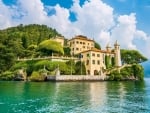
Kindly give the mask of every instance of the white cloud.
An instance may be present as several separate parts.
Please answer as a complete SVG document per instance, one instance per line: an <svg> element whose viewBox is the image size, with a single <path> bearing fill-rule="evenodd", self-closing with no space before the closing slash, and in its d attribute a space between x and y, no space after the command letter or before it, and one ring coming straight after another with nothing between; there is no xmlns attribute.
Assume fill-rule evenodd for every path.
<svg viewBox="0 0 150 113"><path fill-rule="evenodd" d="M5 6L1 0L0 1L0 29L1 29L11 26L11 14L10 7L9 6Z"/></svg>
<svg viewBox="0 0 150 113"><path fill-rule="evenodd" d="M118 21L117 25L113 28L111 32L112 32L111 38L111 42L115 41L113 40L118 40L122 47L125 47L131 49L136 49L136 45L132 44L134 43L132 42L135 37L134 36L134 35L136 31L136 21L135 14L131 13L130 15L122 15L118 17Z"/></svg>
<svg viewBox="0 0 150 113"><path fill-rule="evenodd" d="M71 23L71 21L69 19L70 14L68 9L60 7L61 6L57 4L57 5L53 7L55 9L56 13L54 15L50 16L47 17L46 24L50 25L51 27L56 28L59 32L65 36L71 38L69 37L77 34L80 34L81 32L78 28L74 27L73 23Z"/></svg>
<svg viewBox="0 0 150 113"><path fill-rule="evenodd" d="M120 44L122 48L138 49L143 53L148 56L150 56L149 50L150 38L145 32L136 28L137 21L136 18L136 14L132 13L128 15L117 15L113 12L113 8L101 0L87 0L81 7L79 4L79 0L73 0L74 2L70 9L65 8L61 7L58 3L56 6L46 6L40 1L42 0L17 0L17 4L12 6L8 6L6 5L0 0L0 29L20 24L29 24L34 23L41 24L45 24L49 26L54 28L62 34L68 38L70 38L76 35L80 34L85 35L91 38L93 38L97 41L104 47L109 41L113 46L113 44L117 39ZM76 17L77 20L75 22L71 22L69 18L70 14L70 11L74 13L75 13ZM56 13L52 15L48 15L48 14L47 10L51 10L51 9L55 10ZM45 7L51 7L46 10L45 11ZM120 0L123 1L125 0Z"/></svg>
<svg viewBox="0 0 150 113"><path fill-rule="evenodd" d="M140 39L147 40L148 38L147 34L144 32L140 30L136 30L135 37Z"/></svg>
<svg viewBox="0 0 150 113"><path fill-rule="evenodd" d="M18 0L17 4L19 12L22 16L21 21L20 19L20 23L26 23L24 24L35 23L44 23L47 17L47 13L44 11L44 4L39 0Z"/></svg>
<svg viewBox="0 0 150 113"><path fill-rule="evenodd" d="M101 42L102 45L101 45L104 50L107 44L110 44L110 32L106 31L101 31L99 35L99 39L96 40L99 42Z"/></svg>
<svg viewBox="0 0 150 113"><path fill-rule="evenodd" d="M108 30L112 27L114 23L113 12L113 8L112 8L106 4L105 5L102 1L98 0L90 0L89 2L85 2L82 6L82 7L79 5L78 1L75 1L75 2L71 9L77 16L77 20L74 24L76 28L80 29L83 33L83 34L87 35L91 37L98 37L98 36L102 29L103 30Z"/></svg>

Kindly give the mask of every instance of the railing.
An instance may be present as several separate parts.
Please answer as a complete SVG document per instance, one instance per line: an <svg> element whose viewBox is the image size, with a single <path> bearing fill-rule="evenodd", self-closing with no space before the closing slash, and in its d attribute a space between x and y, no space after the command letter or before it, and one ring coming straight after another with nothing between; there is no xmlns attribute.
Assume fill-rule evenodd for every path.
<svg viewBox="0 0 150 113"><path fill-rule="evenodd" d="M75 57L71 57L57 56L45 56L47 57L43 57L31 58L18 58L17 61L24 61L35 60L39 60L50 59L54 60L52 59L65 60L79 60L79 58Z"/></svg>

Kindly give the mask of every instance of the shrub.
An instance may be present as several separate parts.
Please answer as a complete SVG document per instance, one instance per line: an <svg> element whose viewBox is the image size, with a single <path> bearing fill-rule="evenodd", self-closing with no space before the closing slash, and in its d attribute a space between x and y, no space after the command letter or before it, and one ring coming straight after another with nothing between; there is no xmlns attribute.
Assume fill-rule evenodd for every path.
<svg viewBox="0 0 150 113"><path fill-rule="evenodd" d="M4 72L0 75L0 79L3 80L13 80L14 76L14 73L10 71L6 71Z"/></svg>
<svg viewBox="0 0 150 113"><path fill-rule="evenodd" d="M38 73L40 72L34 71L33 71L30 77L30 80L33 81L44 81L45 79L45 75Z"/></svg>
<svg viewBox="0 0 150 113"><path fill-rule="evenodd" d="M122 80L122 77L118 70L114 70L116 71L112 71L109 75L109 79L107 80L113 80L118 81Z"/></svg>
<svg viewBox="0 0 150 113"><path fill-rule="evenodd" d="M48 60L40 60L42 61L37 61L34 65L34 70L37 70L44 69L44 67L47 68L50 63L50 61Z"/></svg>
<svg viewBox="0 0 150 113"><path fill-rule="evenodd" d="M132 67L133 73L136 78L138 78L138 80L143 80L144 76L144 70L142 66L138 64L133 64Z"/></svg>
<svg viewBox="0 0 150 113"><path fill-rule="evenodd" d="M18 62L12 66L11 70L15 70L25 68L29 67L28 66L28 64L24 61L20 62Z"/></svg>
<svg viewBox="0 0 150 113"><path fill-rule="evenodd" d="M67 75L71 73L69 65L68 67L67 64L65 62L53 61L54 62L50 62L47 67L48 71L52 71L50 72L55 71L59 66L60 74L65 75Z"/></svg>

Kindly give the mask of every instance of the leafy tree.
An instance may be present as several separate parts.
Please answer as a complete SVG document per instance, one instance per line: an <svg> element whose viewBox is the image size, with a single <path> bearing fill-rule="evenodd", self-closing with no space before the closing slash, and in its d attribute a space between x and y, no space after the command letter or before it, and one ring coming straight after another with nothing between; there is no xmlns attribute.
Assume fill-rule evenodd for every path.
<svg viewBox="0 0 150 113"><path fill-rule="evenodd" d="M67 65L70 72L69 74L75 74L75 64L74 60L70 60L66 62Z"/></svg>
<svg viewBox="0 0 150 113"><path fill-rule="evenodd" d="M86 75L86 69L84 63L80 61L78 61L75 65L75 75Z"/></svg>
<svg viewBox="0 0 150 113"><path fill-rule="evenodd" d="M34 66L34 70L38 70L46 68L46 70L51 62L48 60L42 60L40 61L35 62Z"/></svg>
<svg viewBox="0 0 150 113"><path fill-rule="evenodd" d="M70 47L65 47L63 48L64 52L64 55L67 56L71 56L70 50L71 51Z"/></svg>
<svg viewBox="0 0 150 113"><path fill-rule="evenodd" d="M50 62L48 66L47 64L47 70L52 72L53 71L57 69L58 67L60 71L61 76L62 75L69 75L71 72L69 67L65 62L53 61L54 62Z"/></svg>
<svg viewBox="0 0 150 113"><path fill-rule="evenodd" d="M144 70L142 66L137 64L133 64L132 67L133 71L133 75L140 80L143 80L144 76Z"/></svg>
<svg viewBox="0 0 150 113"><path fill-rule="evenodd" d="M105 57L105 61L106 69L110 68L111 66L112 68L112 62L111 57L106 55Z"/></svg>
<svg viewBox="0 0 150 113"><path fill-rule="evenodd" d="M3 73L1 72L8 70L15 62L15 57L16 59L15 55L11 52L11 49L10 49L5 46L0 44L0 73Z"/></svg>
<svg viewBox="0 0 150 113"><path fill-rule="evenodd" d="M0 80L12 80L14 77L14 73L10 71L7 71L3 72L0 76Z"/></svg>
<svg viewBox="0 0 150 113"><path fill-rule="evenodd" d="M115 66L115 60L113 56L111 59L111 62L112 66Z"/></svg>
<svg viewBox="0 0 150 113"><path fill-rule="evenodd" d="M96 42L94 42L94 47L98 49L101 49L101 46Z"/></svg>
<svg viewBox="0 0 150 113"><path fill-rule="evenodd" d="M118 81L122 80L122 76L119 72L118 70L116 70L112 71L109 75L109 79L107 80L113 80Z"/></svg>
<svg viewBox="0 0 150 113"><path fill-rule="evenodd" d="M137 63L135 64L140 63L141 63L147 60L147 58L145 57L140 53L136 50L128 50L122 49L121 52L121 59L123 64L130 64Z"/></svg>
<svg viewBox="0 0 150 113"><path fill-rule="evenodd" d="M38 47L38 51L39 50L45 54L48 55L52 55L52 53L55 53L64 54L63 48L60 43L57 42L52 40L46 40L42 42L41 42Z"/></svg>

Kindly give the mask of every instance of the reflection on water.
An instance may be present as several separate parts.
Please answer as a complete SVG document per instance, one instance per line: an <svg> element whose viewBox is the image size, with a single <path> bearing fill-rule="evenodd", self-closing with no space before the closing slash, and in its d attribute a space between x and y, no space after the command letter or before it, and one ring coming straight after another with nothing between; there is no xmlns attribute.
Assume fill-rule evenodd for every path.
<svg viewBox="0 0 150 113"><path fill-rule="evenodd" d="M90 83L89 86L89 90L90 96L89 97L90 101L89 99L91 105L90 106L90 107L95 109L95 110L99 107L105 106L103 105L106 103L107 93L106 95L107 91L107 84L108 83L104 82L100 84L98 83L100 82L95 82L97 83Z"/></svg>
<svg viewBox="0 0 150 113"><path fill-rule="evenodd" d="M16 113L20 112L27 113L31 112L34 113L46 113L44 112L53 113L112 113L126 113L130 112L130 113L134 112L141 113L146 113L150 112L150 82L149 84L150 79L147 79L143 82L135 82L131 81L125 82L65 82L51 83L49 82L45 83L23 82L0 82L0 113Z"/></svg>

